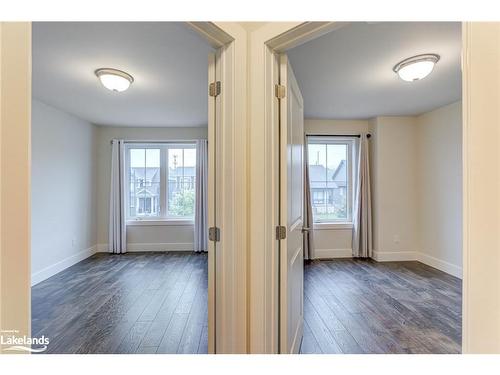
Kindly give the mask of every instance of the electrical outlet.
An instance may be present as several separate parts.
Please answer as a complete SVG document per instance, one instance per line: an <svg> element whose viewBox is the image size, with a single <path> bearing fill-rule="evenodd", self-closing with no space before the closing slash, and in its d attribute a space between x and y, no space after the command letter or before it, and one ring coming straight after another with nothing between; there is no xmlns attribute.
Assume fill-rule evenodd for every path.
<svg viewBox="0 0 500 375"><path fill-rule="evenodd" d="M72 247L75 247L76 245L76 239L72 239Z"/></svg>
<svg viewBox="0 0 500 375"><path fill-rule="evenodd" d="M393 238L393 242L397 244L401 243L400 242L400 238L399 235L394 235Z"/></svg>

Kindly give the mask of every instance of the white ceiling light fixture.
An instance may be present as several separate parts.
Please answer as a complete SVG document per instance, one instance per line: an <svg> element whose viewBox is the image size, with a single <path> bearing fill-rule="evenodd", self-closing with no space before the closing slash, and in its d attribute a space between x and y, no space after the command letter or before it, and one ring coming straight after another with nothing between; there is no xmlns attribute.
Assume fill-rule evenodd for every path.
<svg viewBox="0 0 500 375"><path fill-rule="evenodd" d="M98 77L104 87L112 91L118 92L122 92L128 89L134 81L133 77L129 74L123 71L111 68L100 68L95 71L96 76Z"/></svg>
<svg viewBox="0 0 500 375"><path fill-rule="evenodd" d="M436 54L423 54L408 58L400 62L394 66L393 71L398 74L401 79L405 81L411 82L420 80L426 77L432 72L435 65L439 60L440 56Z"/></svg>

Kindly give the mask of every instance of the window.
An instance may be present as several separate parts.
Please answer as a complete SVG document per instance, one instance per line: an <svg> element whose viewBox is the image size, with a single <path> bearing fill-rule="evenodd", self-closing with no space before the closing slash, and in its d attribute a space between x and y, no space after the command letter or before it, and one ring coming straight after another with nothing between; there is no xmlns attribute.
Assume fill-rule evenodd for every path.
<svg viewBox="0 0 500 375"><path fill-rule="evenodd" d="M352 220L352 207L353 168L352 166L353 140L346 138L321 136L323 137L308 137L308 146L309 178L311 193L313 216L314 223L350 223Z"/></svg>
<svg viewBox="0 0 500 375"><path fill-rule="evenodd" d="M313 203L316 205L320 205L324 204L324 191L317 190L313 190L313 195L312 193L313 199Z"/></svg>
<svg viewBox="0 0 500 375"><path fill-rule="evenodd" d="M129 220L194 220L196 172L196 149L194 143L187 143L177 144L171 143L137 144L129 143L126 148L127 183L127 215Z"/></svg>
<svg viewBox="0 0 500 375"><path fill-rule="evenodd" d="M187 148L168 148L168 205L167 210L170 217L182 218L187 217L194 218L195 196L195 180L196 174L195 170L196 152L195 148Z"/></svg>

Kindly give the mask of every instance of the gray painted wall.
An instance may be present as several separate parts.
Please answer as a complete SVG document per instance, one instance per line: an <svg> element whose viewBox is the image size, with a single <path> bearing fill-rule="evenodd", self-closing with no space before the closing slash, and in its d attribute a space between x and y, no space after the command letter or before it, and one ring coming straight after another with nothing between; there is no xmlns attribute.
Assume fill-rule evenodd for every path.
<svg viewBox="0 0 500 375"><path fill-rule="evenodd" d="M207 127L150 128L114 127L97 126L41 102L33 98L32 114L32 284L39 282L91 255L96 251L107 251L109 195L111 152L110 139L117 138L131 140L193 140L207 137ZM129 251L156 250L193 250L193 225L170 225L144 225L128 226L127 240Z"/></svg>
<svg viewBox="0 0 500 375"><path fill-rule="evenodd" d="M430 262L442 261L448 263L447 267L456 268L457 273L461 272L462 266L462 147L462 106L460 101L427 113L417 117L417 148L419 174L419 213L420 249Z"/></svg>
<svg viewBox="0 0 500 375"><path fill-rule="evenodd" d="M85 256L96 243L97 235L96 213L97 193L96 173L97 169L96 146L97 127L74 116L56 109L37 100L32 100L32 189L31 193L32 203L32 275L52 274L57 267L62 267Z"/></svg>
<svg viewBox="0 0 500 375"><path fill-rule="evenodd" d="M461 101L459 101L418 116L381 116L368 121L358 120L305 120L305 132L317 134L354 134L369 130L372 135L370 142L373 225L375 259L382 260L418 260L461 278L462 272L462 135ZM349 257L351 253L351 228L318 228L314 230L315 247L313 257L321 258Z"/></svg>
<svg viewBox="0 0 500 375"><path fill-rule="evenodd" d="M130 127L116 127L100 126L98 130L97 154L98 158L97 179L98 184L97 193L97 239L100 249L105 248L108 241L108 218L111 151L110 140L114 138L129 140L191 140L207 138L207 127L136 128ZM193 250L193 225L167 225L163 226L153 225L142 225L140 226L127 226L127 246L131 251L167 249L171 250Z"/></svg>

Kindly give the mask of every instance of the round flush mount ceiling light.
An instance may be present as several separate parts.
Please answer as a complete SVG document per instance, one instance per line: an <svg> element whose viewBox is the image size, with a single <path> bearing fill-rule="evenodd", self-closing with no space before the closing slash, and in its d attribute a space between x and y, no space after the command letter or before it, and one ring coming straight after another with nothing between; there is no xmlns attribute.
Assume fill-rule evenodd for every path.
<svg viewBox="0 0 500 375"><path fill-rule="evenodd" d="M131 75L123 71L115 69L109 68L100 68L95 71L96 76L98 77L104 87L112 91L118 92L122 92L128 89L134 80Z"/></svg>
<svg viewBox="0 0 500 375"><path fill-rule="evenodd" d="M400 62L394 66L393 71L398 74L401 79L405 81L411 82L420 80L424 78L429 75L432 71L435 64L440 60L440 56L436 54L423 54L408 58Z"/></svg>

